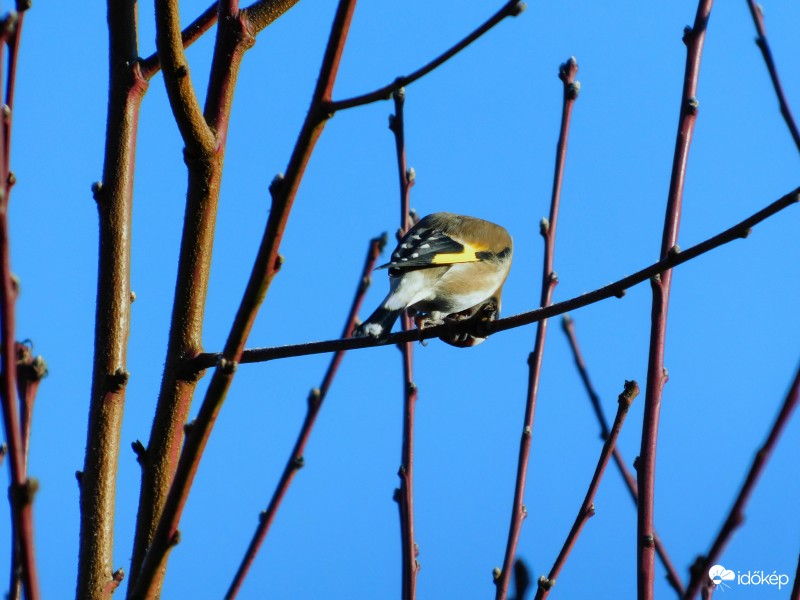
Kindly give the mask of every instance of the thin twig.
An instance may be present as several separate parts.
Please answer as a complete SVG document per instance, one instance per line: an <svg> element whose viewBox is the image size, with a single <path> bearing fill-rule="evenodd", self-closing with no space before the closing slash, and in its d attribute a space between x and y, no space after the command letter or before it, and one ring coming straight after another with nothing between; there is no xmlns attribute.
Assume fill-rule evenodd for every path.
<svg viewBox="0 0 800 600"><path fill-rule="evenodd" d="M402 358L403 386L403 438L401 454L401 465L399 470L400 486L394 493L400 513L402 560L402 600L414 600L416 596L416 578L419 570L418 549L415 539L413 478L414 420L418 389L413 379L413 342L406 342L398 345ZM394 133L400 189L400 227L397 234L398 242L413 225L410 206L410 191L415 182L415 174L413 169L407 168L404 126L404 111L405 89L401 88L393 92L395 113L390 116L389 128ZM402 331L412 330L412 319L405 311L401 316Z"/></svg>
<svg viewBox="0 0 800 600"><path fill-rule="evenodd" d="M649 353L641 447L638 466L637 543L637 584L639 600L652 600L654 593L655 562L654 523L656 453L660 412L663 390L667 377L664 361L667 321L672 272L669 270L651 280L653 298L652 303ZM677 133L660 254L662 260L673 252L677 244L682 208L683 191L690 147L699 105L696 97L700 64L707 26L713 0L699 0L694 26L684 30L684 41L687 47L685 71Z"/></svg>
<svg viewBox="0 0 800 600"><path fill-rule="evenodd" d="M567 337L580 375L601 428L601 437L604 441L608 439L610 431L606 417L603 411L600 399L591 382L586 365L579 347L574 327L574 322L570 315L564 314L562 322L562 326ZM667 572L667 579L680 598L684 593L684 588L679 575L670 558L657 532L654 532L655 548ZM635 506L638 502L638 493L636 479L629 469L618 447L614 446L612 455L620 473L630 493Z"/></svg>
<svg viewBox="0 0 800 600"><path fill-rule="evenodd" d="M708 572L711 566L717 563L725 547L735 531L745 521L744 509L774 449L783 430L786 426L800 400L800 369L798 369L789 391L763 445L756 453L746 477L732 507L719 532L706 555L699 557L692 567L691 572L691 578L684 597L687 600L693 598L702 584L708 581Z"/></svg>
<svg viewBox="0 0 800 600"><path fill-rule="evenodd" d="M454 56L479 38L508 16L518 16L525 8L525 3L520 0L509 0L505 5L484 23L455 45L427 64L408 75L396 78L393 82L373 91L343 100L330 102L326 107L330 112L334 112L363 105L382 100L386 100L392 97L393 92L409 85L427 74Z"/></svg>
<svg viewBox="0 0 800 600"><path fill-rule="evenodd" d="M526 516L524 497L536 404L547 329L547 318L538 322L534 348L528 358L529 372L526 407L522 431L509 531L502 569L495 579L497 600L506 600L523 520ZM563 84L563 101L561 125L557 149L549 219L542 219L540 229L545 245L540 306L544 308L552 305L552 294L558 280L554 267L554 255L556 230L572 110L581 86L575 79L578 69L577 61L572 57L559 68L559 76Z"/></svg>
<svg viewBox="0 0 800 600"><path fill-rule="evenodd" d="M225 597L228 600L235 598L273 522L282 501L297 472L304 466L304 451L319 412L345 353L343 350L333 354L331 361L319 387L312 389L309 395L306 416L296 441L278 484L266 510L261 513L258 525L249 546ZM352 334L362 302L370 283L370 276L381 253L387 242L387 235L371 239L354 299L347 317L341 337L348 337Z"/></svg>
<svg viewBox="0 0 800 600"><path fill-rule="evenodd" d="M544 600L548 595L550 590L556 583L557 578L584 525L595 513L594 500L598 487L614 448L629 408L639 392L638 384L634 381L626 381L623 392L618 396L618 408L614 422L602 449L597 466L581 507L565 542L555 562L548 575L540 577L538 581L538 589L534 600Z"/></svg>
<svg viewBox="0 0 800 600"><path fill-rule="evenodd" d="M627 289L648 280L652 277L690 261L712 250L738 239L747 237L754 226L800 201L800 188L797 188L734 226L685 250L677 248L666 257L628 276L595 290L552 305L496 320L482 323L476 334L481 337L527 325L581 308L612 297L622 298ZM290 357L294 357L345 350L353 350L409 341L420 341L442 336L449 333L470 331L474 324L464 321L451 325L444 325L406 332L396 332L379 341L367 337L330 340L272 347L255 348L244 351L240 363L255 363ZM222 355L221 353L203 353L187 361L186 371L197 372L215 365Z"/></svg>
<svg viewBox="0 0 800 600"><path fill-rule="evenodd" d="M756 39L756 43L761 51L779 102L781 113L789 129L796 146L800 151L800 132L792 114L781 83L778 75L777 70L767 38L762 7L753 0L747 0L749 8L757 30L758 36Z"/></svg>
<svg viewBox="0 0 800 600"><path fill-rule="evenodd" d="M0 115L0 355L0 400L3 422L8 448L8 460L11 477L9 493L12 515L12 555L19 549L19 567L25 595L28 600L37 600L40 596L34 547L32 503L36 488L36 482L28 478L25 455L25 447L17 405L17 357L15 335L15 304L18 291L11 272L8 212L10 192L14 179L10 169L10 134L13 114L8 102L13 100L14 78L16 67L20 20L18 13L10 13L0 21L0 81L2 81L3 48L10 43L13 49L8 55L8 77L3 98L3 109ZM12 572L12 582L15 576Z"/></svg>
<svg viewBox="0 0 800 600"><path fill-rule="evenodd" d="M158 572L163 568L169 551L178 541L178 525L203 452L234 375L259 308L281 264L278 249L299 184L315 144L329 115L321 107L330 100L333 87L355 5L355 0L341 0L337 9L327 47L309 111L299 136L284 178L277 177L271 187L273 202L260 248L248 283L224 350L212 377L198 415L186 438L172 483L133 592L131 598L148 598L153 594Z"/></svg>

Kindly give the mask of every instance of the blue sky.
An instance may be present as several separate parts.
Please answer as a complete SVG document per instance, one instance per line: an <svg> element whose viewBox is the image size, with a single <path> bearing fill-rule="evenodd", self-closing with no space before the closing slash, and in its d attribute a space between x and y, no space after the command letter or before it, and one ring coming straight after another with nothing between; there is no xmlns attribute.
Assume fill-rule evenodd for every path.
<svg viewBox="0 0 800 600"><path fill-rule="evenodd" d="M411 203L422 215L445 209L504 224L515 239L515 260L504 292L504 315L530 310L538 304L542 248L537 223L548 211L562 94L557 65L576 55L582 89L574 112L555 255L558 301L595 289L658 259L685 59L681 30L694 20L695 2L607 4L576 0L567 4L531 2L520 18L508 19L462 54L406 90L407 159L418 175ZM41 483L34 508L44 596L65 598L74 592L79 518L75 471L82 468L91 375L97 255L97 217L89 186L101 175L107 87L105 8L69 2L37 3L25 18L11 161L18 180L11 206L13 268L22 281L17 335L31 339L50 367L34 412L30 473ZM681 575L713 539L798 367L800 213L795 206L756 228L752 235L679 268L674 275L666 354L670 380L665 389L657 473L656 525ZM400 584L399 523L392 497L400 458L402 393L400 353L388 346L346 355L305 454L306 466L295 480L240 598L397 598ZM506 540L534 326L499 334L475 349L458 349L436 342L416 347L417 418L415 499L420 598L492 598L491 568L501 564ZM337 113L327 126L306 171L282 246L286 261L263 306L248 346L271 346L339 336L370 237L398 227L398 193L393 140L387 127L390 102ZM164 598L221 597L265 508L301 423L308 389L318 385L330 357L314 356L240 367L215 429L182 521L182 542L172 553ZM303 1L261 34L242 65L229 137L204 337L207 351L221 349L242 294L269 210L268 183L286 164L316 79L335 3ZM716 4L711 17L698 91L700 111L689 163L680 244L687 248L746 217L799 185L800 157L778 110L745 2ZM128 443L147 440L164 359L186 186L180 140L158 75L143 102L136 169L132 279L134 292L127 400L118 486L115 564L128 570L140 472ZM597 426L557 321L552 322L546 347L519 554L537 577L549 571L581 503L601 448ZM334 96L340 99L379 87L427 62L492 14L502 3L364 2L357 7ZM749 505L746 522L720 561L728 568L794 574L800 543L796 509L800 422L792 420ZM596 497L597 515L589 521L553 591L557 598L635 596L635 511L618 474L610 467ZM625 378L645 383L651 291L644 286L573 314L589 369L610 417ZM765 1L768 35L789 100L800 113L800 5ZM638 452L644 395L631 408L618 445L630 464ZM213 38L209 36L188 51L194 83L202 97ZM152 5L140 6L140 53L154 50ZM384 297L388 284L382 271L375 275L362 318ZM181 3L184 24L206 8L205 0ZM733 587L731 594L744 598L770 597L767 591ZM657 595L671 597L658 565Z"/></svg>

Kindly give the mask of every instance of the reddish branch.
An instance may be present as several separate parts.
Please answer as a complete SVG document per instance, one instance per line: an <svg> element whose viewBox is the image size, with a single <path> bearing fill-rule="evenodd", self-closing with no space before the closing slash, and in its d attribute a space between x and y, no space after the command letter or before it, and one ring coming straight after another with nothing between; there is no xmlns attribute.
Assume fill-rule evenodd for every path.
<svg viewBox="0 0 800 600"><path fill-rule="evenodd" d="M0 23L0 68L2 64L2 48L8 45L10 49L7 62L8 72L3 99L4 104L0 120L0 356L0 403L2 407L3 423L8 446L8 461L11 478L9 497L11 506L14 553L18 552L23 587L27 600L37 600L40 596L35 557L32 506L33 497L36 490L36 482L28 478L26 465L24 433L21 426L17 403L17 346L15 338L15 303L18 290L11 271L8 213L11 188L15 179L10 169L10 140L13 111L13 97L19 39L24 12L8 14Z"/></svg>
<svg viewBox="0 0 800 600"><path fill-rule="evenodd" d="M135 588L142 563L153 536L178 464L184 437L184 427L199 377L195 374L185 374L181 369L184 360L202 351L202 332L226 140L234 89L243 55L253 44L256 33L270 22L251 23L248 11L238 11L236 3L220 2L215 46L205 104L201 112L191 81L183 47L186 40L197 39L194 33L180 31L177 0L158 0L156 4L157 38L159 58L172 109L185 143L185 158L189 175L186 207L165 368L149 442L146 451L140 441L136 446L142 469L142 480L131 568L131 583L128 587L129 598ZM267 4L274 9L273 20L295 4L297 0L270 0ZM155 590L159 589L164 574L162 568L154 581Z"/></svg>
<svg viewBox="0 0 800 600"><path fill-rule="evenodd" d="M526 509L524 505L524 496L530 452L535 408L536 403L547 328L547 318L542 318L538 323L534 348L528 359L529 373L526 408L521 439L513 503L507 544L502 569L495 579L497 600L504 600L507 596L517 547L523 521L526 516ZM541 219L540 231L545 243L544 259L540 307L551 306L553 290L559 280L553 267L556 230L572 109L581 86L575 79L578 68L575 58L571 57L567 62L561 65L558 75L563 83L563 104L560 134L557 146L556 161L549 219Z"/></svg>
<svg viewBox="0 0 800 600"><path fill-rule="evenodd" d="M396 78L393 82L371 92L343 100L333 101L326 107L329 111L334 112L363 105L392 97L393 93L401 88L406 87L430 72L454 56L479 38L508 16L518 16L525 8L525 3L520 0L510 0L497 12L484 23L463 39L439 56L409 75Z"/></svg>
<svg viewBox="0 0 800 600"><path fill-rule="evenodd" d="M622 298L626 290L657 275L694 259L712 250L738 239L747 237L754 226L770 217L800 201L800 188L797 188L734 226L685 250L676 249L666 257L633 274L588 293L545 307L489 322L482 323L473 333L481 337L527 325L575 310L612 297ZM384 340L377 341L367 338L339 339L272 347L256 348L244 351L240 363L253 363L343 350L353 350L388 344L397 344L408 341L421 341L456 332L470 331L474 324L465 321L449 326L445 325L418 330L393 333ZM213 366L221 358L221 353L203 353L188 361L185 366L187 371L196 372Z"/></svg>
<svg viewBox="0 0 800 600"><path fill-rule="evenodd" d="M638 600L652 600L654 592L655 552L654 541L655 537L654 520L656 450L663 387L668 379L664 359L667 319L672 271L668 270L650 280L653 293L650 340L642 438L638 467L637 572ZM684 40L687 46L687 54L678 128L660 255L663 260L676 250L680 222L683 193L689 151L699 103L696 98L700 63L707 26L713 0L700 0L693 28L685 29Z"/></svg>
<svg viewBox="0 0 800 600"><path fill-rule="evenodd" d="M419 391L413 380L413 342L406 342L398 345L402 355L404 404L403 413L403 440L401 454L401 465L399 470L400 486L395 493L400 515L402 559L402 600L414 600L416 596L416 577L419 570L418 553L414 530L413 487L413 460L415 407ZM400 188L400 227L397 234L398 240L413 226L410 205L410 190L415 181L414 170L407 167L404 128L404 110L405 90L401 88L392 93L395 107L395 114L390 116L390 128L394 135L395 140ZM408 313L404 312L401 318L402 331L407 331L413 329L412 320Z"/></svg>
<svg viewBox="0 0 800 600"><path fill-rule="evenodd" d="M266 510L261 513L258 526L233 581L230 586L225 598L231 600L236 597L245 578L269 530L282 501L295 475L304 465L304 451L324 400L346 352L340 351L333 354L331 361L319 387L312 389L309 395L306 416L296 441L278 484ZM348 314L342 334L343 339L351 336L364 297L370 283L370 275L387 241L387 237L385 233L382 237L371 239L366 259L352 305Z"/></svg>
<svg viewBox="0 0 800 600"><path fill-rule="evenodd" d="M138 66L137 23L135 2L107 2L109 35L109 94L105 151L102 181L92 186L99 217L99 254L92 386L84 467L80 477L81 523L77 597L96 600L110 597L109 584L113 579L114 525L116 482L126 385L128 379L127 360L131 297L130 280L131 228L136 138L141 102L148 86Z"/></svg>
<svg viewBox="0 0 800 600"><path fill-rule="evenodd" d="M258 310L281 263L278 250L299 185L312 151L329 115L323 107L330 102L335 79L355 5L355 0L341 0L336 12L332 29L309 111L300 133L284 177L277 177L270 188L273 200L266 228L244 296L237 313L222 355L214 372L198 415L185 439L176 470L132 594L131 598L147 598L152 596L158 588L168 552L178 542L178 524L203 452L218 414L228 390ZM181 130L192 129L190 108L179 120L186 118ZM177 398L188 408L189 398ZM165 420L169 427L171 416L167 413ZM195 352L199 352L199 339L196 339ZM178 423L173 420L170 426L177 427ZM221 54L215 51L215 61ZM202 147L202 143L195 143L195 147ZM168 360L177 360L173 354Z"/></svg>
<svg viewBox="0 0 800 600"><path fill-rule="evenodd" d="M596 469L582 505L565 542L552 568L547 577L543 576L539 578L536 600L542 600L548 596L550 590L556 583L557 578L583 527L590 517L595 515L594 500L599 484L615 446L628 410L639 391L639 387L635 381L626 381L623 392L618 396L618 410L612 427L605 441Z"/></svg>
<svg viewBox="0 0 800 600"><path fill-rule="evenodd" d="M586 365L579 347L572 318L568 315L564 315L562 325L569 342L578 370L601 428L601 437L605 442L611 433L602 407L600 399L591 382ZM655 548L667 572L667 578L670 584L677 592L679 597L683 596L684 590L680 577L669 556L658 534L654 532ZM630 493L635 505L638 503L638 493L636 479L629 469L618 447L614 446L612 455L620 473Z"/></svg>
<svg viewBox="0 0 800 600"><path fill-rule="evenodd" d="M762 7L753 0L748 0L748 5L757 30L758 36L756 39L756 43L761 51L779 102L781 113L789 129L796 146L800 151L800 131L793 117L777 72L777 69L773 58L766 34Z"/></svg>
<svg viewBox="0 0 800 600"><path fill-rule="evenodd" d="M696 595L699 587L708 581L708 572L711 566L717 563L725 547L735 531L745 521L744 509L774 449L783 430L787 424L800 399L800 369L798 369L789 391L764 443L756 453L743 484L731 509L709 551L695 562L691 570L691 578L684 597L688 600Z"/></svg>

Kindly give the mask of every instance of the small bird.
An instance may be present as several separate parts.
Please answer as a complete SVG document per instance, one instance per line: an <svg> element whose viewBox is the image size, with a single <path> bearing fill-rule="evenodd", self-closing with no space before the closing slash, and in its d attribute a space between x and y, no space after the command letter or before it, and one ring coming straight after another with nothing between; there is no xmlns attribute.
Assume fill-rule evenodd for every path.
<svg viewBox="0 0 800 600"><path fill-rule="evenodd" d="M391 262L377 268L388 268L390 292L374 313L355 330L354 337L369 336L379 338L387 336L403 310L410 309L416 311L418 328L422 328L473 317L482 310L492 321L499 313L502 288L511 267L513 248L512 238L503 227L481 219L444 212L438 212L424 217L405 234L391 255ZM461 334L444 340L459 346L474 345L484 340Z"/></svg>

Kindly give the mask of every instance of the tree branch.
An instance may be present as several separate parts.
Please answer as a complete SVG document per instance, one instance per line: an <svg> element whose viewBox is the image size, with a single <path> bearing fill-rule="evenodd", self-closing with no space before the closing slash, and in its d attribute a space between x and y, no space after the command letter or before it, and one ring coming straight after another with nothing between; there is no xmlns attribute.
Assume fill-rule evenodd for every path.
<svg viewBox="0 0 800 600"><path fill-rule="evenodd" d="M273 522L282 501L295 475L304 465L304 451L319 412L345 353L338 350L333 356L319 388L312 389L308 398L308 405L305 419L276 489L266 510L261 513L258 525L249 546L225 597L228 600L235 598ZM370 283L370 275L387 241L387 237L384 233L382 237L373 238L370 243L367 255L353 302L349 311L342 334L343 338L349 337L354 329L362 302Z"/></svg>
<svg viewBox="0 0 800 600"><path fill-rule="evenodd" d="M638 466L637 574L639 600L652 600L654 592L655 552L654 547L654 518L656 451L662 394L667 378L664 360L667 320L672 274L669 270L651 280L653 296L651 316L651 329L641 447ZM673 161L660 256L665 259L677 244L687 163L699 103L696 97L703 46L713 0L699 0L693 29L686 27L684 34L687 53L678 129Z"/></svg>
<svg viewBox="0 0 800 600"><path fill-rule="evenodd" d="M525 3L520 0L509 0L501 9L475 30L455 45L427 64L408 75L399 77L392 82L373 91L343 100L329 102L326 108L329 112L334 112L367 104L381 100L388 100L394 92L413 83L439 66L454 56L479 38L508 16L518 16L525 8Z"/></svg>
<svg viewBox="0 0 800 600"><path fill-rule="evenodd" d="M218 1L216 0L188 26L181 32L181 40L184 48L187 48L195 42L217 22L218 12ZM159 58L157 52L140 61L140 67L142 72L142 76L149 81L161 68Z"/></svg>
<svg viewBox="0 0 800 600"><path fill-rule="evenodd" d="M442 325L421 330L396 332L380 340L365 337L359 338L329 340L273 347L255 348L243 351L240 363L252 363L345 350L354 350L410 341L421 341L446 335L474 330L474 335L481 337L527 325L581 308L612 297L622 298L628 289L666 271L685 263L734 240L747 237L752 227L792 205L800 201L800 188L797 188L734 226L684 251L677 247L663 259L646 267L635 273L595 290L552 305L493 321L476 324L465 321L449 325ZM204 353L186 361L185 369L189 372L198 372L217 364L223 353Z"/></svg>
<svg viewBox="0 0 800 600"><path fill-rule="evenodd" d="M510 524L503 566L496 580L496 600L505 600L507 594L523 520L526 516L524 497L537 397L547 329L547 319L542 319L538 323L533 352L528 357L529 373L526 406L521 438ZM544 308L552 305L552 295L558 280L554 267L554 255L556 230L572 109L580 89L580 84L575 79L578 69L576 59L572 57L559 68L559 77L563 84L563 101L560 134L558 142L549 219L542 219L540 229L545 245L540 306Z"/></svg>
<svg viewBox="0 0 800 600"><path fill-rule="evenodd" d="M778 99L781 113L789 129L793 139L800 152L800 132L792 114L781 83L778 75L776 67L767 38L762 7L753 0L747 0L748 4L758 35L756 42L762 54Z"/></svg>
<svg viewBox="0 0 800 600"><path fill-rule="evenodd" d="M403 387L403 437L401 453L401 465L398 472L400 487L396 489L394 499L398 504L401 529L402 579L402 600L414 600L416 596L416 578L420 567L417 560L418 548L415 540L414 523L413 463L415 406L418 396L418 389L413 380L413 349L412 342L398 344L402 357ZM414 169L407 168L404 126L404 110L405 90L401 88L393 92L395 115L390 115L389 126L394 135L400 188L400 227L397 233L398 242L413 225L410 204L410 191L415 181ZM402 331L412 330L412 320L405 310L401 316Z"/></svg>
<svg viewBox="0 0 800 600"><path fill-rule="evenodd" d="M81 526L77 597L98 600L110 597L108 585L113 578L114 525L116 484L121 432L127 379L127 347L130 324L131 291L130 287L131 231L136 140L141 101L149 85L138 65L136 2L107 2L109 36L109 94L106 139L102 182L95 183L92 188L99 215L99 252L93 371L85 460L81 478Z"/></svg>
<svg viewBox="0 0 800 600"><path fill-rule="evenodd" d="M242 11L253 28L254 33L261 31L296 4L299 0L258 0Z"/></svg>
<svg viewBox="0 0 800 600"><path fill-rule="evenodd" d="M566 313L562 321L562 326L567 337L581 378L601 428L601 439L606 441L610 435L610 431L599 396L592 385L584 359L580 350L574 328L574 320ZM654 541L656 550L667 572L667 580L677 593L680 598L684 595L684 589L680 577L669 556L657 532L654 531ZM635 506L638 502L638 493L636 479L629 469L618 447L614 446L612 455L620 473L630 493Z"/></svg>
<svg viewBox="0 0 800 600"><path fill-rule="evenodd" d="M235 85L244 54L254 43L254 32L244 12L230 13L234 5L227 3L220 7L223 16L218 25L203 118L214 132L215 144L209 148L192 149L189 143L185 154L189 176L187 199L165 369L147 452L140 454L143 469L139 508L128 592L132 594L147 549L150 544L176 469L184 436L183 425L187 418L198 380L197 374L183 374L180 368L186 358L194 356L202 350L202 331L212 254L225 148ZM197 38L201 29L199 25L184 35L184 42ZM288 10L292 3L274 2Z"/></svg>
<svg viewBox="0 0 800 600"><path fill-rule="evenodd" d="M163 71L168 97L175 119L188 152L190 156L211 154L216 146L215 136L203 116L191 79L185 54L180 25L179 6L178 0L155 0L156 30L156 42L160 64Z"/></svg>
<svg viewBox="0 0 800 600"><path fill-rule="evenodd" d="M15 338L15 304L18 292L11 270L8 212L11 187L15 181L10 169L10 142L14 85L22 13L9 13L0 22L0 80L2 80L2 49L8 44L10 48L8 59L8 72L3 100L3 110L0 116L0 374L0 401L4 428L8 446L8 460L11 481L9 491L12 516L12 554L17 554L23 587L27 600L38 600L40 594L35 557L32 504L37 485L35 481L28 478L26 462L24 433L21 428L17 402L17 346Z"/></svg>
<svg viewBox="0 0 800 600"><path fill-rule="evenodd" d="M278 254L278 249L299 184L312 151L329 115L322 110L323 104L330 101L332 90L355 5L355 0L340 0L310 108L288 166L285 178L276 178L271 187L273 202L260 248L241 303L226 343L224 352L213 375L197 418L184 444L175 474L131 597L146 598L152 596L169 551L178 541L178 526L198 465L212 428L228 390L258 310L281 263Z"/></svg>
<svg viewBox="0 0 800 600"><path fill-rule="evenodd" d="M547 577L543 576L538 579L538 589L534 600L544 600L548 595L550 590L556 583L557 578L583 527L590 517L595 515L594 500L598 487L614 448L629 408L639 392L638 384L634 381L626 381L623 392L618 396L618 410L612 428L605 442L595 471L585 498L566 540L556 560Z"/></svg>
<svg viewBox="0 0 800 600"><path fill-rule="evenodd" d="M691 569L691 578L684 597L688 600L696 595L699 587L708 581L708 572L711 566L717 563L725 547L735 531L745 521L744 509L772 453L783 430L787 424L800 399L800 369L798 369L789 391L763 445L756 453L746 477L737 497L724 523L707 554L698 558Z"/></svg>

